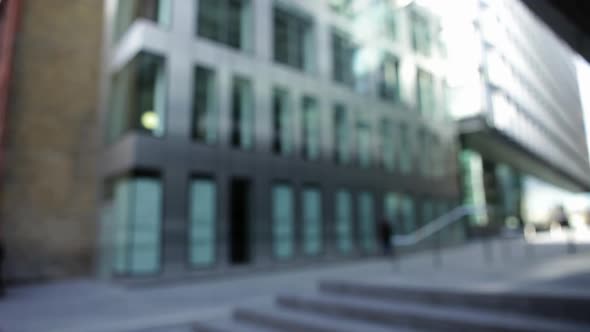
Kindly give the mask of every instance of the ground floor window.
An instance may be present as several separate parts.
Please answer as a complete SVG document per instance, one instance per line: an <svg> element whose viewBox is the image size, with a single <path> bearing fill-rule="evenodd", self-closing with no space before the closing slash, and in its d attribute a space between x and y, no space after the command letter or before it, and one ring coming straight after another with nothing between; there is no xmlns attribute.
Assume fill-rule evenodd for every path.
<svg viewBox="0 0 590 332"><path fill-rule="evenodd" d="M133 177L117 179L114 184L113 203L114 238L113 271L117 274L151 274L157 272L160 268L161 241L162 193L160 179L152 177Z"/></svg>
<svg viewBox="0 0 590 332"><path fill-rule="evenodd" d="M293 208L293 193L290 186L283 184L278 184L273 187L272 192L272 207L273 229L273 248L274 256L280 259L287 259L292 257L294 253L294 231Z"/></svg>
<svg viewBox="0 0 590 332"><path fill-rule="evenodd" d="M310 186L309 188L304 189L302 202L303 206L303 249L305 254L312 256L320 253L322 245L322 205L321 194L319 190Z"/></svg>
<svg viewBox="0 0 590 332"><path fill-rule="evenodd" d="M216 185L211 179L205 178L192 179L190 186L189 217L189 260L192 265L197 266L207 266L213 264L215 260L216 207Z"/></svg>
<svg viewBox="0 0 590 332"><path fill-rule="evenodd" d="M352 249L353 244L352 243L352 203L351 194L345 190L341 190L336 193L336 199L335 214L336 218L335 222L336 240L336 245L339 252L344 253L349 253Z"/></svg>
<svg viewBox="0 0 590 332"><path fill-rule="evenodd" d="M368 192L361 192L358 197L358 215L360 235L360 240L363 250L370 253L375 251L376 247L375 242L375 227L374 204L373 195Z"/></svg>

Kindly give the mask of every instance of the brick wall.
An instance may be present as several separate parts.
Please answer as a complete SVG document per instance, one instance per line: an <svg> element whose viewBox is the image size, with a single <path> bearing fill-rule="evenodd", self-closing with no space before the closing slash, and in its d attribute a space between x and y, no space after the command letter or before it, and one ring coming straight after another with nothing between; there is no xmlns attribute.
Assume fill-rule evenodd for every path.
<svg viewBox="0 0 590 332"><path fill-rule="evenodd" d="M5 179L0 194L0 206L2 234L7 250L6 274L9 280L18 281L90 274L92 270L96 235L96 158L98 150L98 90L102 34L103 0L24 0L21 21L17 37L9 103Z"/></svg>

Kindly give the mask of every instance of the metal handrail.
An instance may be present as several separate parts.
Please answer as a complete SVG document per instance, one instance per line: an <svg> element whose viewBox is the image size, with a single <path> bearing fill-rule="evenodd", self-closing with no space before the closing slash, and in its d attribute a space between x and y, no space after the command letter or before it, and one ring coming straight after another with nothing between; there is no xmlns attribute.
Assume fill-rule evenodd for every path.
<svg viewBox="0 0 590 332"><path fill-rule="evenodd" d="M462 205L449 212L438 217L431 222L415 231L412 233L404 235L397 235L393 236L392 241L395 246L410 246L415 245L424 240L441 231L447 227L460 221L465 217L468 216L486 212L489 209L485 206Z"/></svg>

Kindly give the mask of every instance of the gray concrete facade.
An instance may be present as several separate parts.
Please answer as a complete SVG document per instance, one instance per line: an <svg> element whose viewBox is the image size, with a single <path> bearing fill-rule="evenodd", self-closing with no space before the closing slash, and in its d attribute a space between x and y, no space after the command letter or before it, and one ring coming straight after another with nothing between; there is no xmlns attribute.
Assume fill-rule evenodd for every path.
<svg viewBox="0 0 590 332"><path fill-rule="evenodd" d="M341 188L349 190L353 196L353 221L357 216L356 205L358 192L369 191L374 195L376 216L382 216L384 194L390 192L409 195L415 200L418 219L420 202L425 198L453 204L458 201L459 191L456 161L456 129L451 119L441 115L430 117L421 116L416 108L416 70L421 67L431 73L435 79L437 101L441 99L444 74L440 57L435 52L431 59L418 55L412 50L407 8L398 9L398 41L387 44L385 48L400 60L401 102L396 104L380 100L377 95L377 85L372 83L366 93L360 94L333 81L330 34L332 26L348 32L354 27L346 19L331 11L327 1L308 0L298 1L251 0L254 20L250 31L254 46L252 50L236 50L196 35L198 0L172 0L170 24L166 28L142 19L135 21L117 43L110 39L118 0L107 0L105 8L105 67L102 88L102 114L108 112L110 76L118 71L143 49L164 57L168 84L165 134L160 138L129 132L113 144L105 145L102 153L101 178L106 179L135 170L151 170L159 173L163 191L162 242L162 270L163 275L225 273L232 267L228 259L228 236L230 224L229 187L232 178L248 178L251 184L250 214L252 227L250 237L252 259L248 267L277 266L272 254L271 209L271 188L274 183L285 182L292 186L295 199L295 259L283 264L301 263L310 259L303 257L301 247L301 190L307 185L315 185L321 190L324 237L323 253L316 259L338 258L334 243L334 193ZM213 178L217 186L216 261L213 267L200 271L192 271L188 264L188 197L190 178L196 175L203 175ZM307 13L313 20L314 69L310 74L276 63L272 56L272 29L273 5ZM353 124L362 111L372 126L372 165L366 169L361 168L356 157L346 166L333 162L333 106L336 102L344 104L352 111ZM219 105L218 142L212 145L195 142L190 135L193 69L197 64L215 70ZM253 149L240 151L230 145L231 80L236 76L248 78L252 83L255 99L255 124ZM411 174L402 174L397 166L395 172L388 172L380 164L378 124L384 118L409 127L413 166ZM294 154L284 157L272 153L271 93L275 86L288 88L293 111ZM315 97L319 104L321 123L321 157L316 161L305 161L302 156L301 100L305 96ZM422 176L418 166L422 154L416 138L421 129L435 135L444 154L435 176ZM359 243L357 225L354 221L355 249ZM352 128L353 143L352 150L357 151L355 134ZM398 163L399 142L395 142ZM361 250L356 248L354 256L361 255ZM370 81L375 83L376 76L371 74Z"/></svg>

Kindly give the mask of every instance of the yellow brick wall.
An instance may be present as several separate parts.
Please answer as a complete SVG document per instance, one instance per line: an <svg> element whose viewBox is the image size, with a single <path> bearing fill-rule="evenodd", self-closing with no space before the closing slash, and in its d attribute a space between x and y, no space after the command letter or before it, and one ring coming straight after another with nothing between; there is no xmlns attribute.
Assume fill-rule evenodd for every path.
<svg viewBox="0 0 590 332"><path fill-rule="evenodd" d="M88 274L92 272L96 229L96 157L98 153L98 90L101 53L103 0L24 0L20 27L17 38L15 59L9 104L6 172L0 198L1 230L7 249L6 273L9 279L18 280L59 277Z"/></svg>

